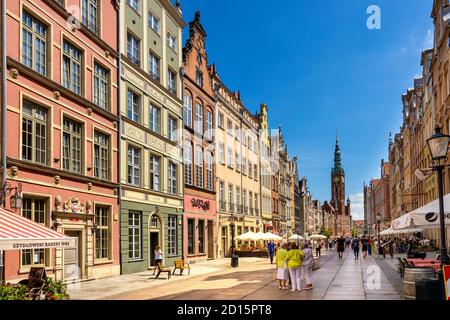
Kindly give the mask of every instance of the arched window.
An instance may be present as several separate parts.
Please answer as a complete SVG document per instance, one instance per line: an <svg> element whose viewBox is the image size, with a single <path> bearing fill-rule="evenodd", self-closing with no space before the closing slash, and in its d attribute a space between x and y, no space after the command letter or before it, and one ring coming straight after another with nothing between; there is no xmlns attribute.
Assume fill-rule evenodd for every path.
<svg viewBox="0 0 450 320"><path fill-rule="evenodd" d="M195 159L196 179L196 186L200 188L203 188L203 152L201 147L199 146L197 146L195 150Z"/></svg>
<svg viewBox="0 0 450 320"><path fill-rule="evenodd" d="M193 172L192 163L192 146L190 142L185 142L184 149L184 157L185 177L185 184L190 185L194 184L193 183L193 179L192 170Z"/></svg>
<svg viewBox="0 0 450 320"><path fill-rule="evenodd" d="M184 125L188 126L188 127L192 128L192 96L191 96L187 93L185 93L184 96L183 115L183 119Z"/></svg>

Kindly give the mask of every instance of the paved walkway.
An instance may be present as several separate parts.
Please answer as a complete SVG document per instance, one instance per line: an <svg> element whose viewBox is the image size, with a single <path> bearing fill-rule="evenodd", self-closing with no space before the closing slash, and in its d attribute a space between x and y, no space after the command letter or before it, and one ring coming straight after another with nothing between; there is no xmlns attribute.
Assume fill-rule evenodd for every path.
<svg viewBox="0 0 450 320"><path fill-rule="evenodd" d="M91 287L80 290L71 291L72 299L88 299L145 300L149 299L202 300L342 300L397 300L402 299L382 272L373 258L354 260L352 252L347 251L342 260L338 259L337 254L333 251L325 253L321 260L321 268L313 273L314 283L314 289L300 292L292 292L288 290L279 290L277 281L273 281L274 271L274 266L269 264L267 259L256 259L252 260L240 259L240 265L236 270L228 267L229 261L216 261L218 270L201 274L180 277L174 275L171 280L149 280L149 272L133 276L137 278L131 283L120 281L128 289L113 287L111 291L107 285L96 289L98 283L105 281L114 287L115 282L111 282L111 278L99 280L91 284L87 283L82 286L92 285ZM89 295L89 289L96 290L96 295ZM98 294L98 290L104 290L102 294ZM192 271L201 266L197 264Z"/></svg>

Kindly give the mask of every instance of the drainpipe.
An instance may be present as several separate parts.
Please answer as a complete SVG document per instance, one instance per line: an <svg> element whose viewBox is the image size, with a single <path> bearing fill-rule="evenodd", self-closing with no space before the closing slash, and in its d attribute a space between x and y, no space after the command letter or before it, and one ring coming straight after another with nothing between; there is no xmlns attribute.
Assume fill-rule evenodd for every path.
<svg viewBox="0 0 450 320"><path fill-rule="evenodd" d="M121 227L122 216L121 211L121 196L122 192L121 173L121 159L122 155L121 138L122 123L121 114L122 85L121 76L122 61L121 56L121 19L120 0L116 1L117 14L116 18L117 24L116 30L117 34L117 50L118 54L117 71L117 84L118 88L117 97L117 113L119 118L118 129L118 143L118 164L117 177L119 186L118 195L118 209L119 239L119 255L120 275L123 272L122 267L122 254Z"/></svg>
<svg viewBox="0 0 450 320"><path fill-rule="evenodd" d="M6 166L7 168L6 159L6 115L7 109L6 105L7 101L6 78L6 71L7 67L6 62L6 0L2 0L2 95L1 99L2 107L2 149L2 182L1 187L5 186L6 180ZM1 276L0 277L0 284L4 281L5 276L4 261L4 253L3 249L0 253L0 258L1 262L0 269ZM2 198L4 199L5 191L2 187ZM1 205L5 206L5 201Z"/></svg>
<svg viewBox="0 0 450 320"><path fill-rule="evenodd" d="M183 196L183 200L182 204L183 204L181 215L180 217L181 221L181 240L182 246L181 253L182 259L186 259L185 255L184 240L184 212L185 214L184 197L185 196ZM179 74L180 72L181 88L181 98L184 105L184 82L185 72L184 67L180 67ZM181 124L182 132L182 136L181 138L182 150L181 154L182 158L182 163L184 164L184 118L182 113L182 126ZM184 188L185 188L184 179L184 165L182 165L181 167L183 186L183 195L185 191ZM182 111L184 107L185 106L183 106Z"/></svg>

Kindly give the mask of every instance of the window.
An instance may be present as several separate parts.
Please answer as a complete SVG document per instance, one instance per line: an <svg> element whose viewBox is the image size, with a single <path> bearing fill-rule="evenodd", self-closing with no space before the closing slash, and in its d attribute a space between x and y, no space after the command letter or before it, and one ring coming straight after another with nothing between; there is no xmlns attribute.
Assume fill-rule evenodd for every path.
<svg viewBox="0 0 450 320"><path fill-rule="evenodd" d="M153 132L160 133L161 113L161 112L160 108L153 105L150 105L149 110L149 127Z"/></svg>
<svg viewBox="0 0 450 320"><path fill-rule="evenodd" d="M97 63L94 63L94 94L93 92L94 100L94 104L106 110L109 110L109 71L101 66Z"/></svg>
<svg viewBox="0 0 450 320"><path fill-rule="evenodd" d="M235 139L240 142L241 141L240 136L240 130L238 126L236 124L235 129Z"/></svg>
<svg viewBox="0 0 450 320"><path fill-rule="evenodd" d="M251 179L252 177L252 172L253 170L252 163L249 159L248 164L248 175Z"/></svg>
<svg viewBox="0 0 450 320"><path fill-rule="evenodd" d="M184 149L184 158L185 178L185 184L190 185L194 184L193 183L192 178L192 146L189 142L185 142Z"/></svg>
<svg viewBox="0 0 450 320"><path fill-rule="evenodd" d="M211 111L206 111L206 128L205 137L210 140L212 139L213 129L213 115Z"/></svg>
<svg viewBox="0 0 450 320"><path fill-rule="evenodd" d="M129 213L129 259L134 260L141 259L141 234L142 214L141 212L131 211Z"/></svg>
<svg viewBox="0 0 450 320"><path fill-rule="evenodd" d="M225 150L224 150L225 148L224 143L219 143L219 160L221 164L225 164Z"/></svg>
<svg viewBox="0 0 450 320"><path fill-rule="evenodd" d="M245 212L243 213L248 213L246 212L247 204L247 190L243 189L243 205L245 209L244 208Z"/></svg>
<svg viewBox="0 0 450 320"><path fill-rule="evenodd" d="M253 194L250 190L249 192L249 207L252 208L253 202Z"/></svg>
<svg viewBox="0 0 450 320"><path fill-rule="evenodd" d="M203 74L197 67L196 74L196 83L198 86L203 87Z"/></svg>
<svg viewBox="0 0 450 320"><path fill-rule="evenodd" d="M159 35L160 33L160 21L153 13L149 12L148 17L148 26Z"/></svg>
<svg viewBox="0 0 450 320"><path fill-rule="evenodd" d="M224 127L224 117L223 113L219 112L218 115L218 126L222 128Z"/></svg>
<svg viewBox="0 0 450 320"><path fill-rule="evenodd" d="M140 64L140 40L131 34L129 32L127 35L127 57L134 63L138 65Z"/></svg>
<svg viewBox="0 0 450 320"><path fill-rule="evenodd" d="M155 191L160 191L160 178L161 162L161 158L157 156L153 155L151 155L150 160L150 188Z"/></svg>
<svg viewBox="0 0 450 320"><path fill-rule="evenodd" d="M208 151L206 158L206 189L212 191L213 191L213 157L211 153L209 152Z"/></svg>
<svg viewBox="0 0 450 320"><path fill-rule="evenodd" d="M23 103L22 116L22 159L31 161L43 164L47 164L47 109L41 107L24 99Z"/></svg>
<svg viewBox="0 0 450 320"><path fill-rule="evenodd" d="M195 244L194 240L195 234L195 220L193 219L188 219L188 254L191 255L195 254Z"/></svg>
<svg viewBox="0 0 450 320"><path fill-rule="evenodd" d="M202 188L203 188L203 153L201 147L196 147L195 152L195 158L196 178L196 186Z"/></svg>
<svg viewBox="0 0 450 320"><path fill-rule="evenodd" d="M185 94L184 97L183 117L184 125L188 127L192 128L192 97L188 95Z"/></svg>
<svg viewBox="0 0 450 320"><path fill-rule="evenodd" d="M219 207L220 211L225 211L225 183L224 181L220 181L219 184L219 201L220 199Z"/></svg>
<svg viewBox="0 0 450 320"><path fill-rule="evenodd" d="M22 20L23 24L22 35L22 63L28 67L41 74L46 76L47 72L47 26L46 26L38 20L33 17L24 10Z"/></svg>
<svg viewBox="0 0 450 320"><path fill-rule="evenodd" d="M94 33L98 35L99 33L98 19L99 17L99 6L98 0L83 0L82 21L83 24Z"/></svg>
<svg viewBox="0 0 450 320"><path fill-rule="evenodd" d="M67 41L64 41L63 46L63 86L77 94L81 95L81 90L82 68L82 52L77 48Z"/></svg>
<svg viewBox="0 0 450 320"><path fill-rule="evenodd" d="M95 250L96 254L95 255L96 259L105 259L109 258L110 239L109 232L109 224L110 208L106 206L99 206L95 205L95 221L97 228L95 235Z"/></svg>
<svg viewBox="0 0 450 320"><path fill-rule="evenodd" d="M177 255L177 232L176 227L177 229L177 216L172 215L168 215L168 255L170 256Z"/></svg>
<svg viewBox="0 0 450 320"><path fill-rule="evenodd" d="M151 77L152 78L157 81L159 82L160 80L160 58L151 52L149 54L149 73Z"/></svg>
<svg viewBox="0 0 450 320"><path fill-rule="evenodd" d="M177 132L177 119L174 117L170 115L168 117L168 138L172 141L176 142L178 141Z"/></svg>
<svg viewBox="0 0 450 320"><path fill-rule="evenodd" d="M176 52L176 40L175 36L174 36L170 33L168 33L167 36L167 41L168 47L172 49L172 50Z"/></svg>
<svg viewBox="0 0 450 320"><path fill-rule="evenodd" d="M26 218L31 220L37 223L45 225L47 220L47 200L43 199L32 198L24 197L22 207L22 215ZM47 263L48 250L42 249L26 249L21 251L21 263L22 267L28 267L45 266Z"/></svg>
<svg viewBox="0 0 450 320"><path fill-rule="evenodd" d="M175 95L177 94L176 74L176 73L170 69L168 69L168 88L171 93Z"/></svg>
<svg viewBox="0 0 450 320"><path fill-rule="evenodd" d="M195 131L198 133L203 134L203 108L201 104L197 103L196 102L195 115Z"/></svg>
<svg viewBox="0 0 450 320"><path fill-rule="evenodd" d="M82 125L79 123L67 118L64 118L63 123L63 169L66 170L78 173L82 173Z"/></svg>
<svg viewBox="0 0 450 320"><path fill-rule="evenodd" d="M231 120L227 120L227 133L232 136L233 136L233 125Z"/></svg>
<svg viewBox="0 0 450 320"><path fill-rule="evenodd" d="M240 208L241 204L241 200L240 198L241 194L240 187L236 187L236 202L237 208ZM238 209L238 212L240 212L240 209Z"/></svg>
<svg viewBox="0 0 450 320"><path fill-rule="evenodd" d="M230 184L228 186L228 193L229 205L230 211L234 211L234 201L233 186L234 185Z"/></svg>
<svg viewBox="0 0 450 320"><path fill-rule="evenodd" d="M241 167L239 166L241 166L240 153L239 155L236 151L235 153L235 160L236 158L235 169L236 171L240 171Z"/></svg>
<svg viewBox="0 0 450 320"><path fill-rule="evenodd" d="M254 177L253 177L256 182L258 179L258 168L257 164L254 164Z"/></svg>
<svg viewBox="0 0 450 320"><path fill-rule="evenodd" d="M105 180L109 180L109 136L105 134L99 132L95 132L94 135L94 177L99 178Z"/></svg>
<svg viewBox="0 0 450 320"><path fill-rule="evenodd" d="M141 160L140 156L141 150L138 148L132 146L128 146L127 163L127 179L128 183L136 186L140 186L140 164Z"/></svg>
<svg viewBox="0 0 450 320"><path fill-rule="evenodd" d="M246 138L248 139L247 143L249 150L252 150L252 146L253 146L251 137L249 136Z"/></svg>
<svg viewBox="0 0 450 320"><path fill-rule="evenodd" d="M199 220L198 223L198 250L200 254L206 253L205 252L205 240L204 233L205 231L204 220Z"/></svg>
<svg viewBox="0 0 450 320"><path fill-rule="evenodd" d="M228 147L227 152L228 154L227 155L228 167L232 168L233 166L233 161L232 148Z"/></svg>
<svg viewBox="0 0 450 320"><path fill-rule="evenodd" d="M168 180L169 178L168 185L168 189L170 194L177 194L177 166L174 162L170 161L169 160L168 171Z"/></svg>
<svg viewBox="0 0 450 320"><path fill-rule="evenodd" d="M140 96L134 92L128 89L127 94L127 117L131 120L135 121L136 122L140 122Z"/></svg>
<svg viewBox="0 0 450 320"><path fill-rule="evenodd" d="M244 175L246 174L247 166L247 160L244 156L243 158L242 165L241 164L242 168L242 171Z"/></svg>
<svg viewBox="0 0 450 320"><path fill-rule="evenodd" d="M135 10L135 11L139 12L139 0L127 0L127 4Z"/></svg>

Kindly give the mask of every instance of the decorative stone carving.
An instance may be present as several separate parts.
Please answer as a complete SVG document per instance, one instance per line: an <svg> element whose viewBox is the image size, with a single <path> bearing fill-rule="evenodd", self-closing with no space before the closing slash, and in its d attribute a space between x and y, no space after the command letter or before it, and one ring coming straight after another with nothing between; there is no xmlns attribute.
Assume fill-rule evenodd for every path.
<svg viewBox="0 0 450 320"><path fill-rule="evenodd" d="M87 185L89 191L93 190L92 189L92 184L90 181Z"/></svg>
<svg viewBox="0 0 450 320"><path fill-rule="evenodd" d="M92 114L92 109L91 108L87 108L87 112L89 116L90 115Z"/></svg>
<svg viewBox="0 0 450 320"><path fill-rule="evenodd" d="M15 68L13 68L10 70L10 74L11 78L16 79L17 79L19 75L19 71Z"/></svg>
<svg viewBox="0 0 450 320"><path fill-rule="evenodd" d="M9 174L11 178L17 177L19 172L18 167L16 166L11 166L9 170Z"/></svg>
<svg viewBox="0 0 450 320"><path fill-rule="evenodd" d="M116 196L118 193L118 189L116 188L113 189L113 194Z"/></svg>
<svg viewBox="0 0 450 320"><path fill-rule="evenodd" d="M92 202L93 201L90 200L86 201L86 213L90 213L90 212L92 208Z"/></svg>
<svg viewBox="0 0 450 320"><path fill-rule="evenodd" d="M60 184L61 180L59 175L55 175L54 178L55 184L58 185Z"/></svg>
<svg viewBox="0 0 450 320"><path fill-rule="evenodd" d="M54 98L57 100L59 100L61 96L61 95L59 91L54 91Z"/></svg>
<svg viewBox="0 0 450 320"><path fill-rule="evenodd" d="M113 121L113 126L116 130L118 126L118 122L117 121Z"/></svg>
<svg viewBox="0 0 450 320"><path fill-rule="evenodd" d="M54 203L56 211L61 211L62 199L60 195L57 195L55 198Z"/></svg>
<svg viewBox="0 0 450 320"><path fill-rule="evenodd" d="M110 52L107 50L105 50L105 56L108 57L110 56Z"/></svg>
<svg viewBox="0 0 450 320"><path fill-rule="evenodd" d="M78 198L71 198L71 199L67 201L64 205L64 211L67 212L78 213L82 214L84 210L83 209L83 205L79 203L79 202Z"/></svg>

